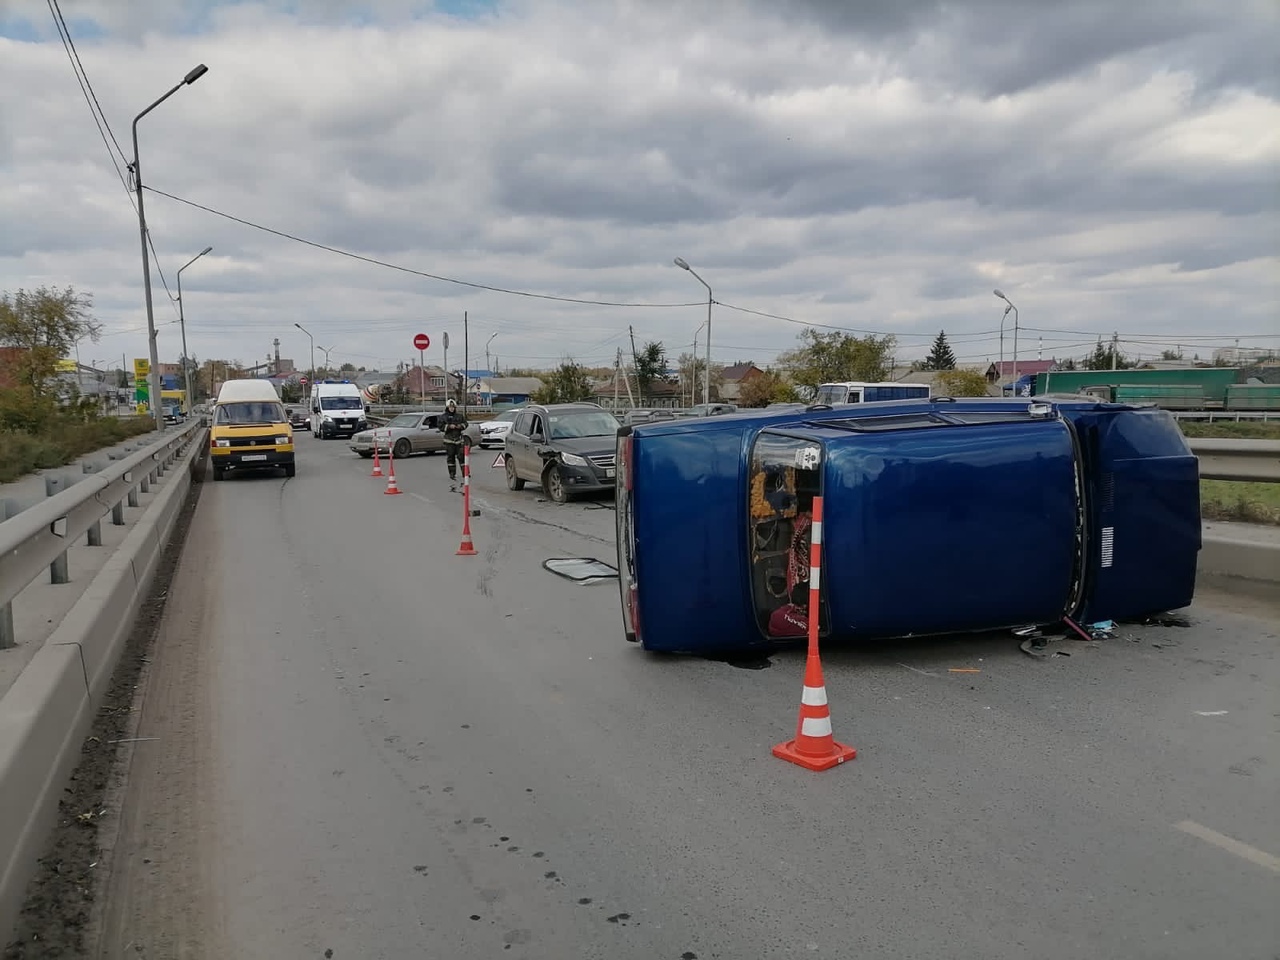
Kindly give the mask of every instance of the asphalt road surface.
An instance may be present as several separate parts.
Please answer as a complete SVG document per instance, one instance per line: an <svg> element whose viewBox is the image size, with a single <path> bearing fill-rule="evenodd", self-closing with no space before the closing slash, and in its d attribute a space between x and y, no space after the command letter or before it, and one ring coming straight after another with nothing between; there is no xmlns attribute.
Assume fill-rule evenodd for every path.
<svg viewBox="0 0 1280 960"><path fill-rule="evenodd" d="M574 585L543 570L547 557L613 557L611 501L562 506L506 490L491 453L476 453L476 558L457 557L462 511L439 456L397 462L398 498L344 444L301 437L297 478L251 477L205 484L141 693L140 738L131 750L99 955L110 958L580 958L702 960L713 958L1272 958L1280 951L1276 628L1275 608L1253 604L1243 616L1199 605L1189 626L1125 626L1113 641L1062 645L1068 656L1035 660L1010 636L933 640L823 652L837 737L860 750L852 764L817 775L770 757L769 746L794 734L803 664L798 652L774 656L769 670L691 658L653 657L623 642L615 584Z"/></svg>

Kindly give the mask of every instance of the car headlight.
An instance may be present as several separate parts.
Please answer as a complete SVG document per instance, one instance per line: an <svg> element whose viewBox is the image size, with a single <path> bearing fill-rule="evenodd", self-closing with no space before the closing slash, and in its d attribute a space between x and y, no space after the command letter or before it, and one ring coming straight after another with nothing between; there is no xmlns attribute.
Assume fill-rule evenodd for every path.
<svg viewBox="0 0 1280 960"><path fill-rule="evenodd" d="M285 436L277 436L275 439L275 443L278 445L286 445L292 443L292 438Z"/></svg>
<svg viewBox="0 0 1280 960"><path fill-rule="evenodd" d="M562 462L569 465L580 466L588 466L588 461L583 457L566 452L561 454Z"/></svg>
<svg viewBox="0 0 1280 960"><path fill-rule="evenodd" d="M215 442L215 446L221 448L226 447L230 447L230 440L226 439L216 439Z"/></svg>
<svg viewBox="0 0 1280 960"><path fill-rule="evenodd" d="M322 421L326 423L333 423L333 418L326 414L322 416Z"/></svg>

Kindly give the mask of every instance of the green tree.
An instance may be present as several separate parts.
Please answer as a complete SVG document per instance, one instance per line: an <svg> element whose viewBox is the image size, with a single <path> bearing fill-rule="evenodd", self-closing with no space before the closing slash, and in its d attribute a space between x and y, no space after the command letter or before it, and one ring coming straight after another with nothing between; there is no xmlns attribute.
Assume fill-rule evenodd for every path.
<svg viewBox="0 0 1280 960"><path fill-rule="evenodd" d="M988 383L985 376L980 371L952 368L941 371L934 379L934 395L954 397L988 397Z"/></svg>
<svg viewBox="0 0 1280 960"><path fill-rule="evenodd" d="M778 356L778 364L796 386L812 390L827 382L863 381L874 382L887 380L892 366L891 353L896 344L894 336L869 336L858 337L839 331L821 332L812 328L807 328L797 336L801 345Z"/></svg>
<svg viewBox="0 0 1280 960"><path fill-rule="evenodd" d="M650 390L651 385L664 375L667 363L663 344L658 341L651 341L646 343L642 349L634 358L635 372L638 388L640 405L644 405L644 397Z"/></svg>
<svg viewBox="0 0 1280 960"><path fill-rule="evenodd" d="M58 361L72 353L78 340L87 339L98 342L102 328L91 316L92 298L69 287L57 291L43 286L33 291L19 290L11 295L7 292L0 296L0 345L18 348L21 352L11 362L11 371L18 384L28 387L36 397L47 396L50 382L56 374Z"/></svg>
<svg viewBox="0 0 1280 960"><path fill-rule="evenodd" d="M296 376L290 378L282 383L280 389L281 401L287 404L294 403L301 403L303 396L303 391L299 380Z"/></svg>
<svg viewBox="0 0 1280 960"><path fill-rule="evenodd" d="M800 398L793 386L778 372L767 368L761 375L754 376L742 383L737 406L746 407L764 407L772 403L797 402Z"/></svg>
<svg viewBox="0 0 1280 960"><path fill-rule="evenodd" d="M357 369L355 365L349 362L344 362L339 368L340 373L344 374L357 372Z"/></svg>
<svg viewBox="0 0 1280 960"><path fill-rule="evenodd" d="M1113 369L1121 370L1135 367L1135 362L1128 359L1113 342L1104 343L1100 337L1093 352L1083 360L1082 367L1087 370L1109 370Z"/></svg>
<svg viewBox="0 0 1280 960"><path fill-rule="evenodd" d="M540 375L545 385L531 395L534 401L540 403L561 403L588 400L592 394L590 379L585 369L570 358L566 358L557 369L548 374Z"/></svg>
<svg viewBox="0 0 1280 960"><path fill-rule="evenodd" d="M921 369L934 371L951 370L956 367L956 359L947 339L945 331L940 331L934 341L930 352L921 364Z"/></svg>

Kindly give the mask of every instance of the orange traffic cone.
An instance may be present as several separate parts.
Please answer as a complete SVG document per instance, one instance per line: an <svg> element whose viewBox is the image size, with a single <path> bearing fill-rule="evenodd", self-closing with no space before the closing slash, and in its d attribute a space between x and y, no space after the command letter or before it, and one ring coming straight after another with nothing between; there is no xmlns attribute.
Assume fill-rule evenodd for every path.
<svg viewBox="0 0 1280 960"><path fill-rule="evenodd" d="M477 552L472 541L470 526L470 483L469 448L464 446L463 473L463 485L464 523L461 544L455 555L464 556L476 556Z"/></svg>
<svg viewBox="0 0 1280 960"><path fill-rule="evenodd" d="M857 754L855 749L834 740L826 691L819 657L814 650L807 658L805 676L796 737L792 740L773 746L772 755L814 771L823 771L855 758Z"/></svg>
<svg viewBox="0 0 1280 960"><path fill-rule="evenodd" d="M383 477L383 472L381 468L377 434L375 431L374 436L374 465L370 477Z"/></svg>
<svg viewBox="0 0 1280 960"><path fill-rule="evenodd" d="M823 771L856 758L856 749L834 741L826 690L819 653L821 558L823 499L815 496L812 508L808 618L808 649L803 690L795 739L773 746L772 755L814 771Z"/></svg>
<svg viewBox="0 0 1280 960"><path fill-rule="evenodd" d="M394 470L394 457L393 453L389 448L388 465L389 470L387 486L383 494L392 495L397 495L403 493L399 489L397 483Z"/></svg>

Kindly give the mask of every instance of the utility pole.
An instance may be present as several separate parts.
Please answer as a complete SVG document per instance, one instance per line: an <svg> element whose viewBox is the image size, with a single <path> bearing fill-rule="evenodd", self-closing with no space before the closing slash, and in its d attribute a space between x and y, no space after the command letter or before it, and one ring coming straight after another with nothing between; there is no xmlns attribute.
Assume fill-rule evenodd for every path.
<svg viewBox="0 0 1280 960"><path fill-rule="evenodd" d="M464 362L462 383L463 393L463 409L465 418L467 411L467 404L469 389L469 378L468 369L469 365L468 326L468 312L464 310Z"/></svg>
<svg viewBox="0 0 1280 960"><path fill-rule="evenodd" d="M619 380L621 365L621 348L619 347L616 352L615 361L614 392L614 397L613 410L617 412L619 401Z"/></svg>
<svg viewBox="0 0 1280 960"><path fill-rule="evenodd" d="M639 381L638 370L638 359L636 351L634 333L633 327L629 325L631 348L633 359L633 370L635 370L637 375L637 392L640 396L640 403L644 404L643 388ZM628 391L630 395L629 380L628 382ZM634 408L634 401L632 405Z"/></svg>
<svg viewBox="0 0 1280 960"><path fill-rule="evenodd" d="M1113 332L1112 348L1111 355L1111 370L1114 371L1117 369L1118 353L1118 333Z"/></svg>

